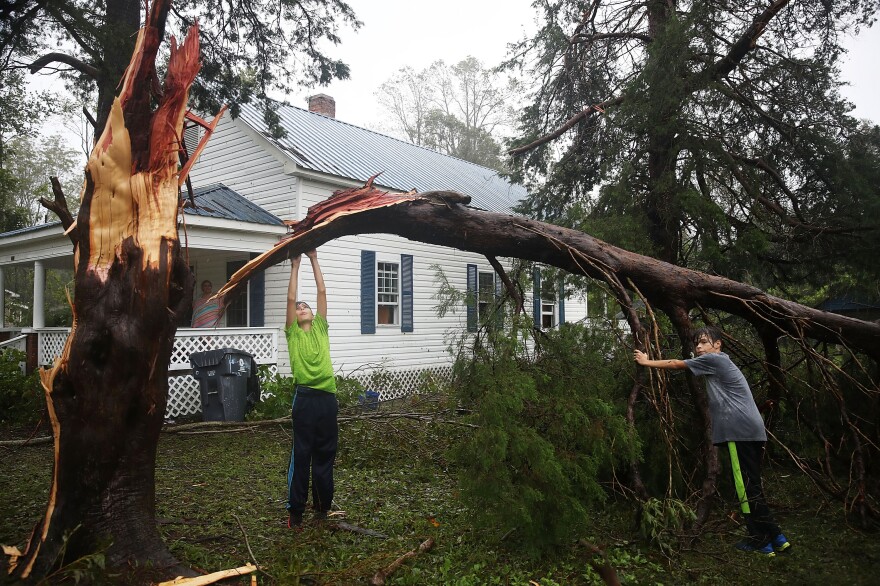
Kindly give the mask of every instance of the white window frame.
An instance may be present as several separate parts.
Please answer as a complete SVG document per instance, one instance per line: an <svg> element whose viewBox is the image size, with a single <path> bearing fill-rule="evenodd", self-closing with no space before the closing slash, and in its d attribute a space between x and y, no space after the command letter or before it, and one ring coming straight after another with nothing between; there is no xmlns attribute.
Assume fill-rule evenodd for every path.
<svg viewBox="0 0 880 586"><path fill-rule="evenodd" d="M495 300L496 290L496 275L494 271L483 271L477 270L476 306L478 323L481 323L489 317L488 313ZM489 276L491 279L491 288L483 291L481 287L481 277ZM490 297L485 300L482 297L483 293Z"/></svg>
<svg viewBox="0 0 880 586"><path fill-rule="evenodd" d="M375 311L377 327L399 327L401 320L401 263L398 261L390 261L377 259L376 266L376 313ZM387 265L393 267L391 274L392 284L396 284L396 288L392 292L388 292L381 284L383 278L389 271L382 265ZM379 320L381 307L393 307L392 311L393 323L381 323ZM383 295L395 297L393 301L387 300L383 302L382 298Z"/></svg>
<svg viewBox="0 0 880 586"><path fill-rule="evenodd" d="M555 302L549 302L542 299L541 302L541 329L543 330L552 329L557 324L556 313L556 306ZM550 326L546 326L544 323L544 318L548 316L550 317ZM546 311L549 306L550 310Z"/></svg>

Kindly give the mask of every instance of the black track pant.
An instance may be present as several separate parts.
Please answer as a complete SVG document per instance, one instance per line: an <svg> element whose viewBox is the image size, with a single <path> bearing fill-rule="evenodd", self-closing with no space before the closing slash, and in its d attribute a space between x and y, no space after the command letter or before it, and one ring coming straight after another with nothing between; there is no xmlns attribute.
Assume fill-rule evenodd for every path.
<svg viewBox="0 0 880 586"><path fill-rule="evenodd" d="M310 472L311 470L313 507L318 511L324 512L329 511L334 493L333 468L338 442L338 425L337 421L338 403L335 394L317 390L302 386L297 386L294 395L292 409L293 443L288 473L288 509L292 515L301 516L305 509L308 493Z"/></svg>
<svg viewBox="0 0 880 586"><path fill-rule="evenodd" d="M738 498L745 521L750 540L757 546L763 546L780 533L780 529L773 518L765 499L762 486L761 473L761 464L764 448L764 442L756 441L749 442L726 442L718 445L722 450L726 449L730 456L732 475Z"/></svg>

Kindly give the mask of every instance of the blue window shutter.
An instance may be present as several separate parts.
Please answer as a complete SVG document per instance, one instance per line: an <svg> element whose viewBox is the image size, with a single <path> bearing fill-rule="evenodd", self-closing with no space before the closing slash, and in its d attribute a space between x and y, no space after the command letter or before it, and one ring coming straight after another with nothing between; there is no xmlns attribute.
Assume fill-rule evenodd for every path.
<svg viewBox="0 0 880 586"><path fill-rule="evenodd" d="M252 276L250 280L250 306L249 310L250 316L250 327L261 327L265 326L265 275L262 270ZM257 254L253 253L249 256L252 259L257 257Z"/></svg>
<svg viewBox="0 0 880 586"><path fill-rule="evenodd" d="M361 334L375 334L376 328L376 254L374 251L362 250L361 255Z"/></svg>
<svg viewBox="0 0 880 586"><path fill-rule="evenodd" d="M539 266L535 266L533 269L533 312L534 328L541 328L541 274Z"/></svg>
<svg viewBox="0 0 880 586"><path fill-rule="evenodd" d="M401 332L414 332L413 311L413 304L414 300L413 293L413 255L401 254Z"/></svg>
<svg viewBox="0 0 880 586"><path fill-rule="evenodd" d="M477 332L477 265L475 264L467 264L467 308L466 312L467 322L467 330L470 332Z"/></svg>
<svg viewBox="0 0 880 586"><path fill-rule="evenodd" d="M565 323L565 298L564 277L560 277L558 285L558 325Z"/></svg>

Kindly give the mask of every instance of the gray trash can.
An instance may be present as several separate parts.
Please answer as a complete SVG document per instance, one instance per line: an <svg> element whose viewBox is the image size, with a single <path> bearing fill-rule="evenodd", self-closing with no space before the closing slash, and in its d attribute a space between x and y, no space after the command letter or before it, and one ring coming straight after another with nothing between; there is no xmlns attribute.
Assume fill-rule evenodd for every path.
<svg viewBox="0 0 880 586"><path fill-rule="evenodd" d="M190 354L193 377L199 380L203 421L243 421L246 413L259 398L259 381L257 375L255 362L249 353L231 347Z"/></svg>

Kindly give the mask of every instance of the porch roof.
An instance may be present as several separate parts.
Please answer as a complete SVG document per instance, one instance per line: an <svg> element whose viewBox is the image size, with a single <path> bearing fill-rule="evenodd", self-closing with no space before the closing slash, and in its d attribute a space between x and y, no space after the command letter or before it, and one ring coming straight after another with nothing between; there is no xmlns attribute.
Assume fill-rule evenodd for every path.
<svg viewBox="0 0 880 586"><path fill-rule="evenodd" d="M216 183L193 189L193 198L197 204L194 208L185 194L184 213L188 215L209 217L261 224L283 226L284 222L280 219L221 183ZM0 240L61 225L60 221L56 220L49 222L0 233Z"/></svg>
<svg viewBox="0 0 880 586"><path fill-rule="evenodd" d="M196 204L195 209L185 194L184 212L188 215L193 215L226 219L252 223L283 226L283 221L256 204L221 183L216 183L193 189L193 198Z"/></svg>
<svg viewBox="0 0 880 586"><path fill-rule="evenodd" d="M209 244L201 243L200 234L228 230L252 234L251 238L225 239L224 243L229 246L229 250L247 251L252 249L263 250L268 240L270 246L286 228L283 221L221 183L217 183L193 188L193 198L197 204L194 208L188 199L183 209L188 218L187 225L188 242L191 247L205 246L214 249L216 237ZM65 259L73 254L70 241L64 234L61 222L55 221L23 228L0 234L0 266L28 264L36 260L45 260L51 268L66 268L69 263Z"/></svg>

